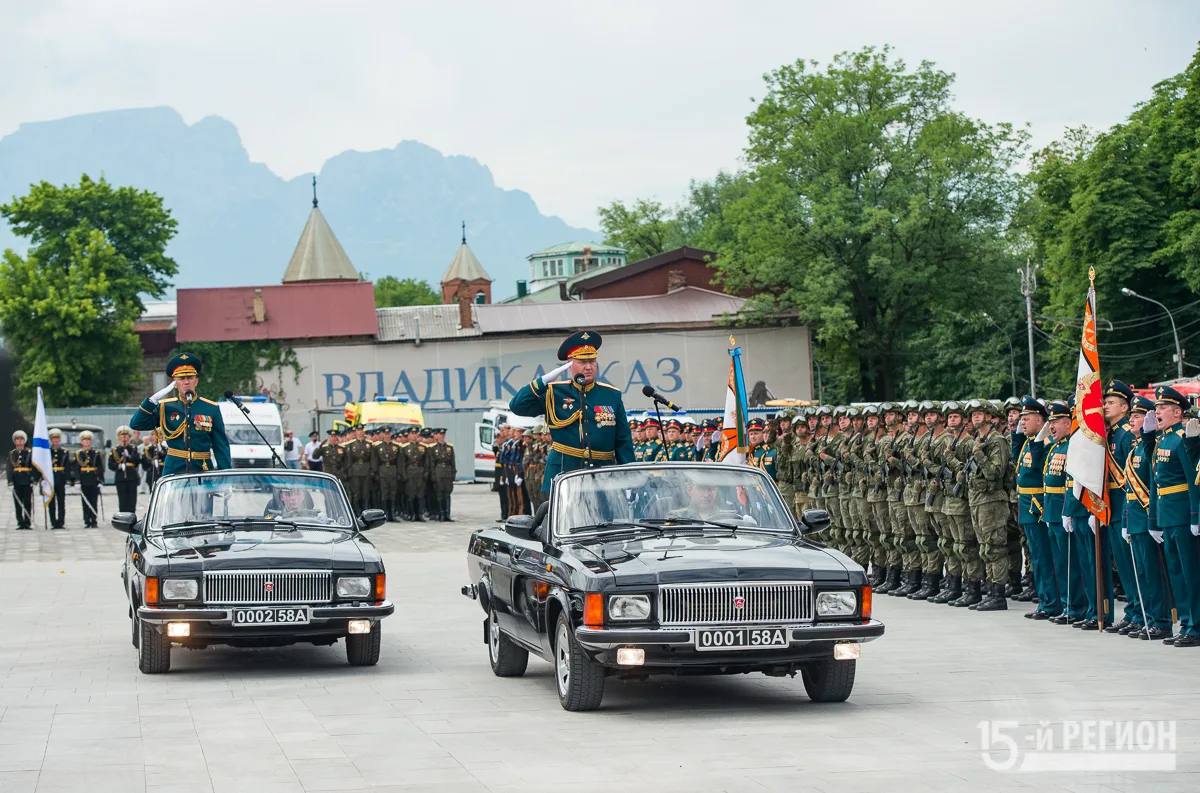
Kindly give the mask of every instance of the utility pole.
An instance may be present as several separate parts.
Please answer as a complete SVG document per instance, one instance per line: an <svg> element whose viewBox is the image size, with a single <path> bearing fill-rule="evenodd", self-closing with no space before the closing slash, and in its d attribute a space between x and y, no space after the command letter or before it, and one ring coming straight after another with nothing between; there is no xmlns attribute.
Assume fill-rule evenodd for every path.
<svg viewBox="0 0 1200 793"><path fill-rule="evenodd" d="M1035 357L1032 310L1032 298L1037 286L1036 277L1036 269L1028 257L1025 267L1017 271L1020 278L1021 291L1025 298L1027 317L1027 331L1028 353L1030 376L1030 396L1036 397Z"/></svg>

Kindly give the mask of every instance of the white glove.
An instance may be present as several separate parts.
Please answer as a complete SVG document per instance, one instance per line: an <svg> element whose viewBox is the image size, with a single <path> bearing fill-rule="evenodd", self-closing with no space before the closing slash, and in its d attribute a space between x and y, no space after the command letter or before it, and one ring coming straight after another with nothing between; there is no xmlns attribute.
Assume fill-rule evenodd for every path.
<svg viewBox="0 0 1200 793"><path fill-rule="evenodd" d="M1149 533L1156 543L1163 544L1163 531L1159 530L1149 530Z"/></svg>
<svg viewBox="0 0 1200 793"><path fill-rule="evenodd" d="M1148 411L1145 415L1141 429L1142 433L1151 432L1157 429L1157 423L1155 411Z"/></svg>
<svg viewBox="0 0 1200 793"><path fill-rule="evenodd" d="M1062 516L1062 524L1064 529L1068 534L1073 532L1072 518L1068 516Z"/></svg>
<svg viewBox="0 0 1200 793"><path fill-rule="evenodd" d="M1191 525L1190 529L1192 536L1200 537L1200 524Z"/></svg>
<svg viewBox="0 0 1200 793"><path fill-rule="evenodd" d="M1193 418L1188 420L1185 426L1185 437L1191 438L1200 437L1200 419Z"/></svg>
<svg viewBox="0 0 1200 793"><path fill-rule="evenodd" d="M1088 523L1094 535L1096 535L1098 531L1098 524L1096 519L1094 515L1093 516L1089 516Z"/></svg>
<svg viewBox="0 0 1200 793"><path fill-rule="evenodd" d="M540 378L543 384L546 384L556 379L570 368L571 364L569 360L568 362L553 370L546 373Z"/></svg>
<svg viewBox="0 0 1200 793"><path fill-rule="evenodd" d="M150 396L149 399L153 404L157 404L162 399L167 396L173 391L175 390L175 384L172 382L161 390Z"/></svg>
<svg viewBox="0 0 1200 793"><path fill-rule="evenodd" d="M514 481L516 485L521 485L523 482L523 478L519 477L515 477Z"/></svg>
<svg viewBox="0 0 1200 793"><path fill-rule="evenodd" d="M1049 422L1045 422L1034 439L1036 443L1044 443L1045 439L1049 436L1050 430Z"/></svg>
<svg viewBox="0 0 1200 793"><path fill-rule="evenodd" d="M1121 535L1124 541L1131 543L1130 535L1127 528L1123 528L1121 531Z"/></svg>

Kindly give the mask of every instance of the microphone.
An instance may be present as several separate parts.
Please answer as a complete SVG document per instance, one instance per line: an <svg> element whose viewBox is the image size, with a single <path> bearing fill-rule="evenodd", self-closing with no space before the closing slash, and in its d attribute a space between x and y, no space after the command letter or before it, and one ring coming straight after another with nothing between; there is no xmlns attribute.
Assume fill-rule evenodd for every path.
<svg viewBox="0 0 1200 793"><path fill-rule="evenodd" d="M234 404L244 413L248 415L248 410L237 396L230 390L226 390L224 394L225 398Z"/></svg>
<svg viewBox="0 0 1200 793"><path fill-rule="evenodd" d="M682 412L683 408L679 406L657 392L649 385L645 385L641 392L647 397L676 412Z"/></svg>
<svg viewBox="0 0 1200 793"><path fill-rule="evenodd" d="M186 404L190 405L194 401L196 396L194 391L188 390L183 393L183 400Z"/></svg>
<svg viewBox="0 0 1200 793"><path fill-rule="evenodd" d="M581 373L576 375L572 378L577 387L582 389L586 382L586 377Z"/></svg>

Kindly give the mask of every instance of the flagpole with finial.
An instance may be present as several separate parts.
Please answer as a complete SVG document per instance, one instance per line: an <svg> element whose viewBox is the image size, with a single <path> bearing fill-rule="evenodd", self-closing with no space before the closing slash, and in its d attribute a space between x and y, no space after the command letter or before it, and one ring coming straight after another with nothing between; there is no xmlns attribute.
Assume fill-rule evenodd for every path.
<svg viewBox="0 0 1200 793"><path fill-rule="evenodd" d="M1094 569L1096 578L1097 610L1099 624L1098 635L1104 635L1111 603L1106 597L1103 585L1104 573L1102 566L1102 548L1104 535L1107 531L1107 525L1101 525L1097 519L1097 528L1094 544ZM1095 282L1096 272L1094 266L1088 266L1089 294L1092 312L1092 325L1093 337L1091 341L1095 346L1097 374L1101 373L1099 367L1100 363L1098 339L1099 328L1098 313L1098 303L1095 291ZM1101 488L1104 507L1107 520L1111 520L1111 506L1109 501L1107 484L1108 474L1108 462L1106 458ZM1115 607L1113 615L1110 619L1115 619ZM1104 442L1107 448L1107 436Z"/></svg>

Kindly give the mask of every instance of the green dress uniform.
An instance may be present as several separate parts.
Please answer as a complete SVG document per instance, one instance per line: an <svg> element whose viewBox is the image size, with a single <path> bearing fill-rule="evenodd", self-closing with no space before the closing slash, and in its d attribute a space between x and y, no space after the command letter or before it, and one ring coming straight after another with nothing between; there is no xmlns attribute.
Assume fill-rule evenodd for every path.
<svg viewBox="0 0 1200 793"><path fill-rule="evenodd" d="M205 471L213 468L226 469L233 468L229 444L219 406L216 402L197 396L189 406L178 397L164 397L156 403L151 396L144 399L130 419L130 427L141 432L158 428L167 446L161 474L167 476L180 473ZM201 359L193 354L184 352L176 355L167 363L166 374L170 378L200 375Z"/></svg>
<svg viewBox="0 0 1200 793"><path fill-rule="evenodd" d="M1153 475L1150 483L1148 525L1150 531L1161 531L1166 564L1180 624L1178 637L1172 642L1177 646L1200 646L1200 535L1200 475L1197 471L1197 450L1195 440L1185 438L1183 426L1177 423L1161 429L1154 455ZM1160 386L1156 392L1156 402L1177 405L1186 410L1188 400L1172 387Z"/></svg>
<svg viewBox="0 0 1200 793"><path fill-rule="evenodd" d="M1066 468L1068 437L1063 437L1051 443L1046 450L1042 467L1043 512L1056 586L1064 605L1065 610L1050 620L1059 624L1087 619L1087 594L1079 566L1072 563L1070 555L1071 536L1063 528L1063 512L1067 494L1066 483L1067 479ZM1070 417L1070 411L1065 402L1058 401L1050 403L1047 407L1050 420Z"/></svg>
<svg viewBox="0 0 1200 793"><path fill-rule="evenodd" d="M541 487L544 492L548 492L554 477L561 473L582 468L634 462L632 438L620 389L598 381L580 387L570 379L546 382L536 377L531 383L521 388L510 402L510 409L518 415L533 417L544 415L552 440ZM580 331L567 338L559 348L559 360L594 360L603 339L595 331Z"/></svg>
<svg viewBox="0 0 1200 793"><path fill-rule="evenodd" d="M1125 512L1124 469L1133 445L1134 438L1127 416L1108 427L1108 452L1107 456L1110 514L1108 524L1102 530L1102 562L1106 568L1114 567L1126 598L1121 622L1107 629L1110 632L1127 632L1130 626L1142 627L1141 606L1138 596L1138 589L1133 577L1133 561L1129 544L1124 541L1122 534L1125 527ZM1133 390L1121 380L1111 380L1104 392L1105 397L1114 396L1122 399L1131 407L1135 396Z"/></svg>
<svg viewBox="0 0 1200 793"><path fill-rule="evenodd" d="M1018 522L1026 538L1033 567L1033 576L1039 604L1033 615L1036 619L1049 619L1062 613L1064 606L1061 600L1055 573L1056 565L1047 527L1043 520L1045 508L1043 501L1045 494L1043 475L1047 445L1033 437L1026 437L1018 452L1016 463L1016 484L1018 496ZM1021 415L1034 413L1046 418L1048 414L1046 407L1032 397L1028 397L1022 402Z"/></svg>
<svg viewBox="0 0 1200 793"><path fill-rule="evenodd" d="M1125 519L1125 537L1131 549L1137 584L1140 588L1142 608L1149 626L1149 632L1144 628L1128 632L1136 638L1163 639L1170 635L1171 625L1169 609L1169 597L1158 544L1149 533L1148 510L1157 432L1143 430L1134 442L1124 467ZM1143 413L1153 412L1154 404L1150 399L1135 396L1133 411ZM1135 615L1140 625L1142 614Z"/></svg>

